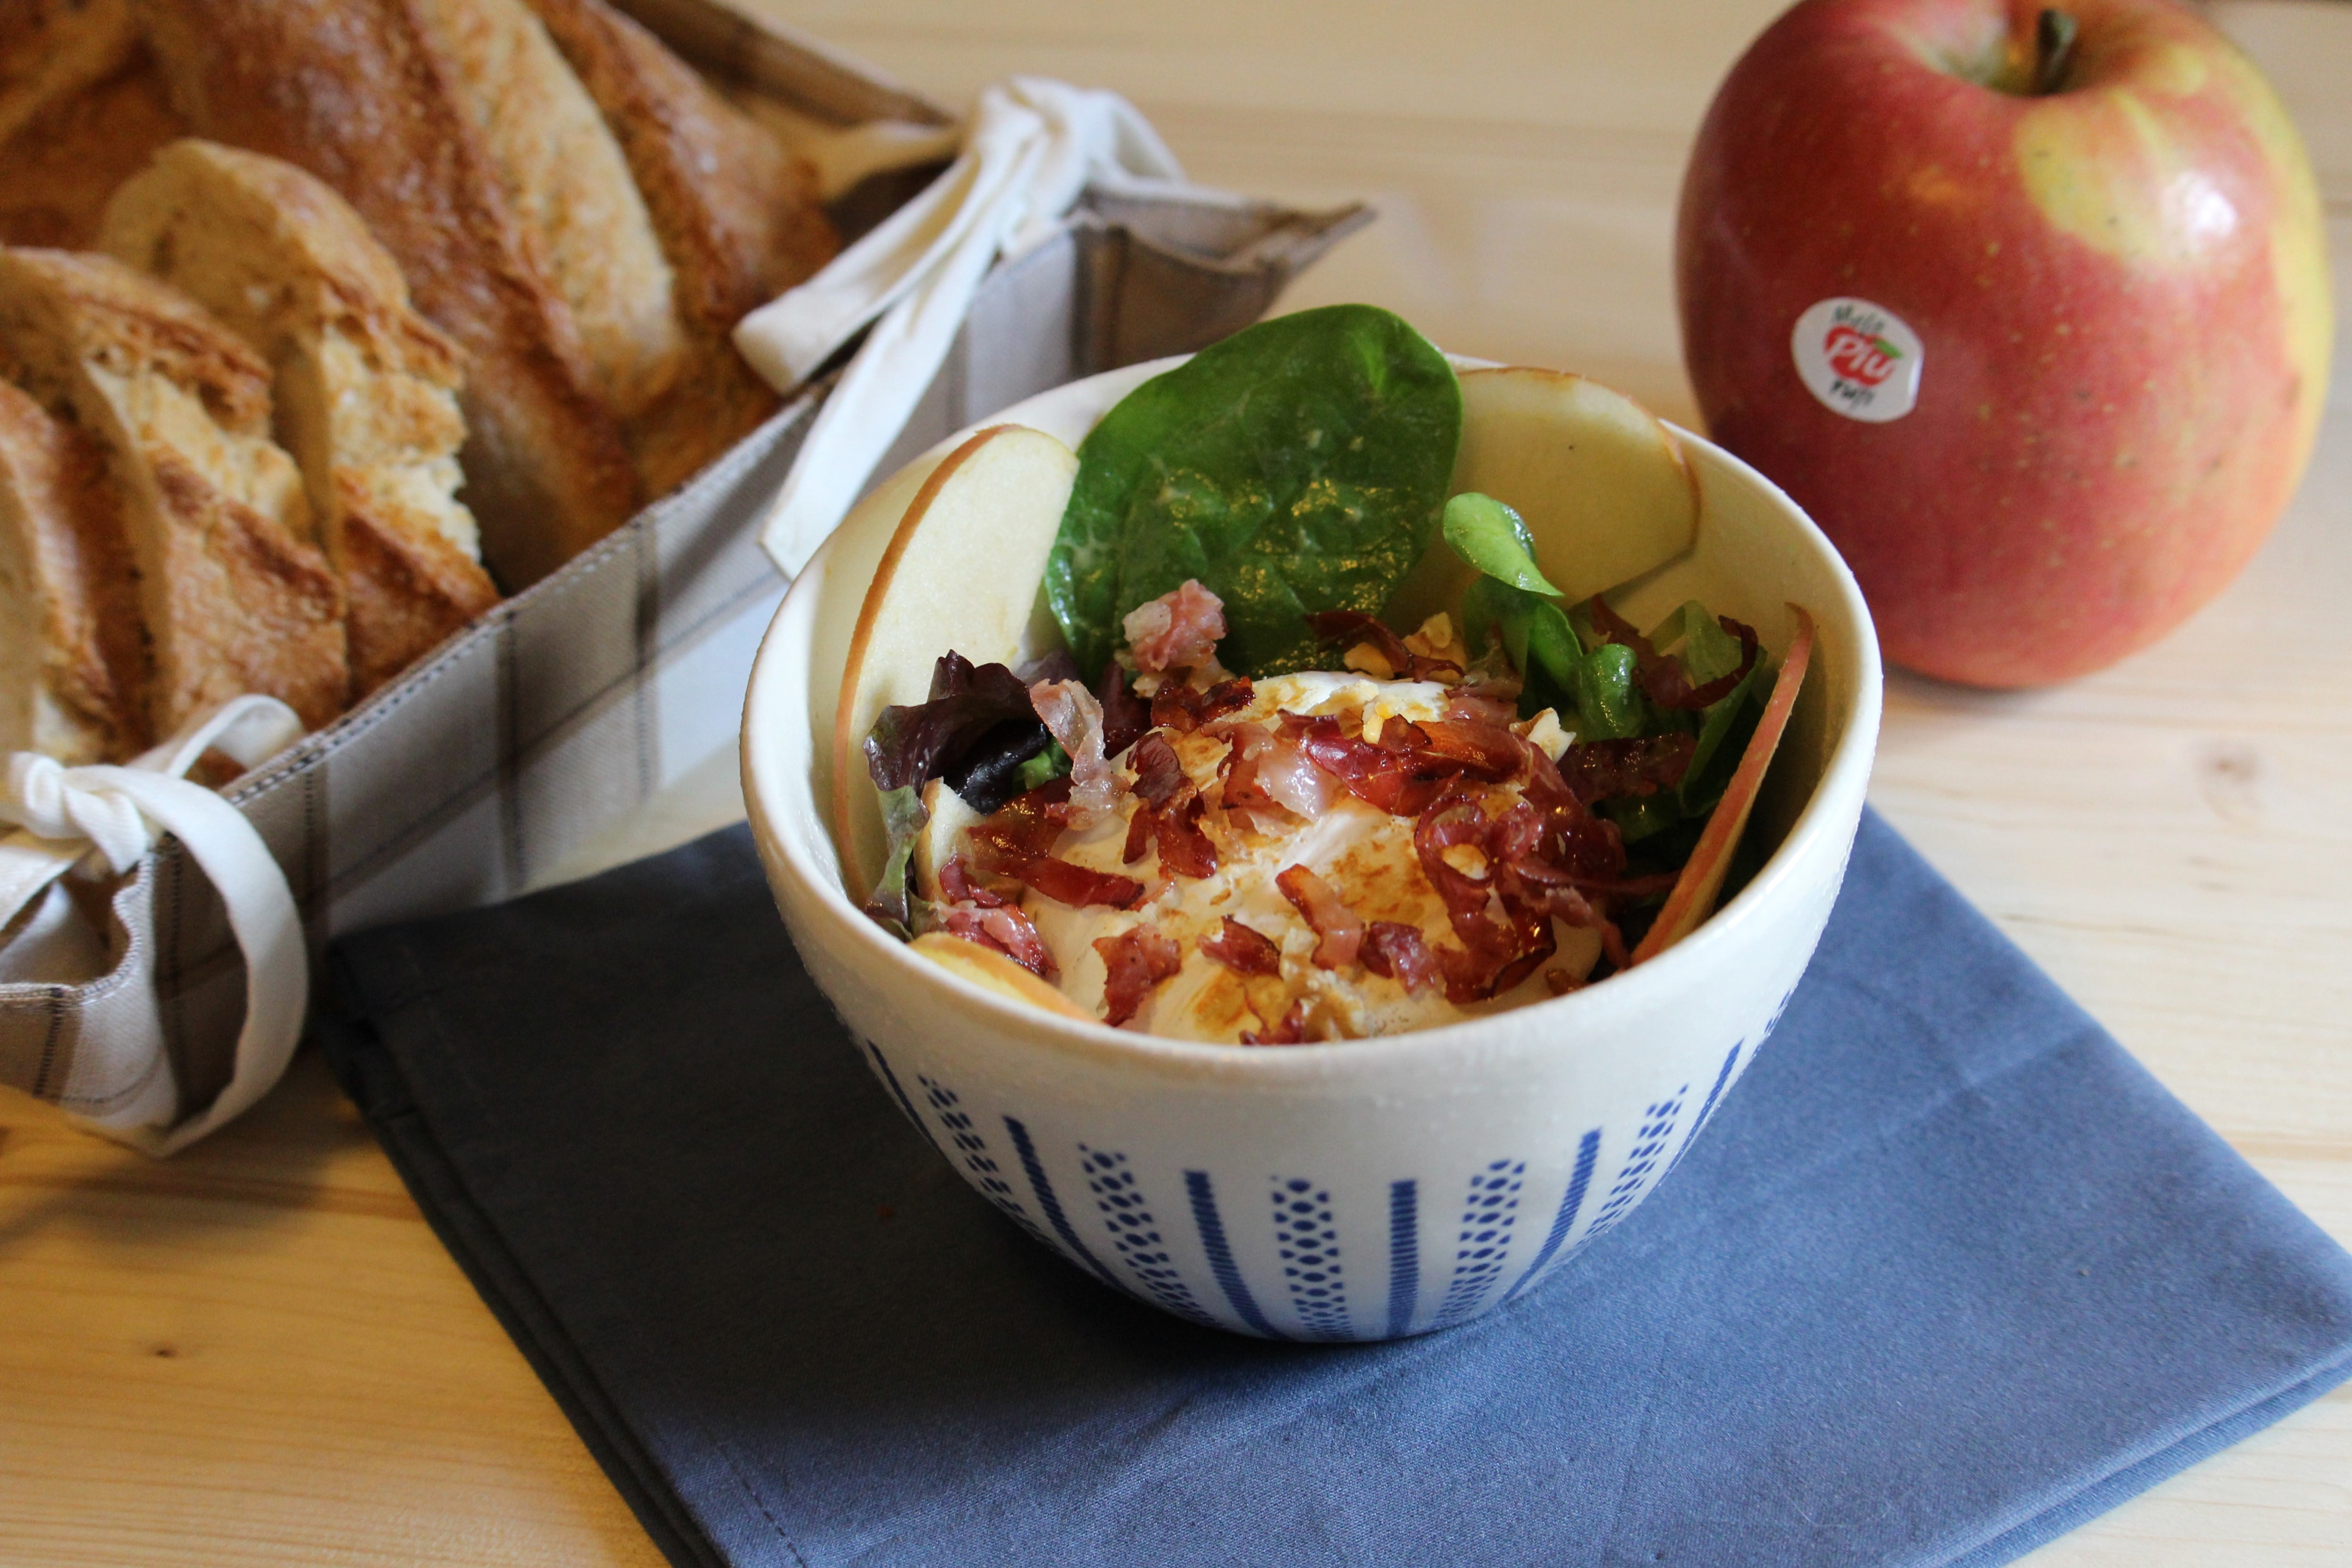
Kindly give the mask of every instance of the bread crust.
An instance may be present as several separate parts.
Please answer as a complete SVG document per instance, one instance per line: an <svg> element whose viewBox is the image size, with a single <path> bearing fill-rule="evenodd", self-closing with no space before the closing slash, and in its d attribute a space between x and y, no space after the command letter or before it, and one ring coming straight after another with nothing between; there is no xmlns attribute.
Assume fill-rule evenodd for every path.
<svg viewBox="0 0 2352 1568"><path fill-rule="evenodd" d="M325 724L344 707L348 690L341 588L320 555L304 541L310 510L293 462L269 440L268 368L255 352L198 307L158 282L105 256L31 249L0 250L0 335L25 386L53 409L66 409L105 450L136 557L143 612L154 661L146 706L154 733L168 734L202 708L249 691L284 699L310 728Z"/></svg>
<svg viewBox="0 0 2352 1568"><path fill-rule="evenodd" d="M593 99L524 0L419 0L419 9L460 87L462 101L496 164L509 207L531 241L550 286L566 303L600 392L624 424L675 385L687 365L687 341L675 307L672 271L622 150Z"/></svg>
<svg viewBox="0 0 2352 1568"><path fill-rule="evenodd" d="M149 738L144 707L148 661L137 580L121 507L99 444L69 419L58 419L15 384L0 380L0 569L12 592L0 612L16 619L5 634L33 640L37 656L24 662L35 689L6 694L9 707L22 713L22 729L7 744L42 751L70 765L126 759L144 747Z"/></svg>
<svg viewBox="0 0 2352 1568"><path fill-rule="evenodd" d="M404 271L417 308L467 352L466 498L481 523L484 558L509 591L539 580L630 516L640 493L615 415L598 392L568 308L550 285L502 191L497 163L467 110L455 68L441 56L417 0L134 0L178 110L202 135L283 159L308 170L350 202Z"/></svg>
<svg viewBox="0 0 2352 1568"><path fill-rule="evenodd" d="M279 159L188 138L160 151L152 165L115 193L102 231L107 250L130 265L155 273L205 306L274 368L277 431L300 468L328 559L341 574L349 601L347 633L354 694L364 696L498 600L496 590L478 563L475 519L453 498L464 428L457 408L461 356L454 344L411 308L401 272L351 207L316 177Z"/></svg>
<svg viewBox="0 0 2352 1568"><path fill-rule="evenodd" d="M183 131L124 0L5 0L0 6L0 244L80 247L90 244L106 195L160 146Z"/></svg>
<svg viewBox="0 0 2352 1568"><path fill-rule="evenodd" d="M601 0L528 0L618 139L675 276L677 308L690 340L693 368L661 403L641 410L628 434L647 495L669 491L772 413L781 401L733 349L730 333L743 316L819 270L839 250L839 236L818 204L815 173L771 131L729 102L649 32Z"/></svg>

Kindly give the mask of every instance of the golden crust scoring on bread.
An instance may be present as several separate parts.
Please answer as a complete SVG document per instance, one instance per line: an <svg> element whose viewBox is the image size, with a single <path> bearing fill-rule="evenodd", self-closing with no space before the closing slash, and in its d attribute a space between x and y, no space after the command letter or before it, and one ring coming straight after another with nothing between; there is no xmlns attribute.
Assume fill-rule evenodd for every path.
<svg viewBox="0 0 2352 1568"><path fill-rule="evenodd" d="M11 382L0 380L0 749L36 749L71 765L126 759L146 745L146 652L135 574L120 505L100 446L69 418L58 418Z"/></svg>
<svg viewBox="0 0 2352 1568"><path fill-rule="evenodd" d="M549 285L568 307L587 364L604 400L626 422L672 387L686 368L687 344L674 305L672 272L627 163L594 103L523 0L420 0L420 8L460 89L460 100L495 162L510 209L529 236Z"/></svg>
<svg viewBox="0 0 2352 1568"><path fill-rule="evenodd" d="M0 244L83 247L90 244L105 198L118 182L142 165L151 152L183 131L125 0L5 0L0 6Z"/></svg>
<svg viewBox="0 0 2352 1568"><path fill-rule="evenodd" d="M285 699L311 728L341 712L348 695L341 589L319 552L307 542L311 516L297 468L269 437L268 369L257 353L189 299L108 256L33 249L0 251L0 335L28 392L71 414L105 450L137 562L153 664L148 707L154 732L169 733L197 710L247 691Z"/></svg>
<svg viewBox="0 0 2352 1568"><path fill-rule="evenodd" d="M318 176L350 203L404 271L417 308L467 351L467 499L481 524L484 559L509 590L535 581L629 517L640 495L615 413L604 397L566 301L550 283L542 257L505 193L499 163L467 108L465 78L443 51L421 0L134 0L178 110L202 135L287 160Z"/></svg>
<svg viewBox="0 0 2352 1568"><path fill-rule="evenodd" d="M732 348L731 330L745 314L812 275L836 254L839 237L818 204L815 173L769 130L737 109L646 30L601 0L529 0L619 141L674 275L676 308L688 338L692 368L660 402L637 411L628 434L647 494L663 494L690 476L773 413L781 402Z"/></svg>
<svg viewBox="0 0 2352 1568"><path fill-rule="evenodd" d="M479 565L475 519L455 497L464 427L457 407L461 357L454 344L411 308L400 270L348 204L311 174L277 159L191 138L163 150L151 168L116 192L103 229L107 249L128 263L155 273L208 308L273 366L278 433L299 465L328 557L343 577L350 602L348 632L354 694L363 696L494 602L498 593Z"/></svg>

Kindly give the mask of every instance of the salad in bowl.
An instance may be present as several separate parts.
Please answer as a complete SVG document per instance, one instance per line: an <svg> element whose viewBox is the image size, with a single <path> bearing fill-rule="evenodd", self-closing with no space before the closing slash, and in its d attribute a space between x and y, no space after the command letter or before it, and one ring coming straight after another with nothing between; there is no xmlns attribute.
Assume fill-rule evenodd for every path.
<svg viewBox="0 0 2352 1568"><path fill-rule="evenodd" d="M1811 614L1791 604L1790 651L1769 658L1755 628L1689 600L1642 631L1597 591L1572 600L1545 574L1528 523L1507 499L1455 484L1468 402L1576 422L1596 504L1616 512L1576 578L1651 569L1689 546L1698 503L1677 438L1626 398L1550 371L1456 370L1407 324L1375 308L1337 306L1245 330L1128 393L1076 446L1013 423L982 429L949 455L901 515L892 549L869 588L835 711L835 821L873 919L929 960L1038 1006L1150 1034L1243 1045L1292 1045L1428 1029L1568 994L1661 951L1703 919L1732 870L1745 821L1810 661ZM963 603L983 573L1010 580L1009 602Z"/></svg>
<svg viewBox="0 0 2352 1568"><path fill-rule="evenodd" d="M1349 306L1272 320L1193 357L1112 371L1034 398L937 446L874 489L795 580L764 640L747 696L741 756L752 832L800 959L910 1125L1003 1218L1098 1281L1188 1320L1263 1338L1374 1340L1451 1327L1529 1291L1632 1215L1728 1101L1787 1005L1831 912L1864 803L1881 695L1874 634L1850 573L1804 514L1739 461L1580 376L1450 360L1387 312Z"/></svg>

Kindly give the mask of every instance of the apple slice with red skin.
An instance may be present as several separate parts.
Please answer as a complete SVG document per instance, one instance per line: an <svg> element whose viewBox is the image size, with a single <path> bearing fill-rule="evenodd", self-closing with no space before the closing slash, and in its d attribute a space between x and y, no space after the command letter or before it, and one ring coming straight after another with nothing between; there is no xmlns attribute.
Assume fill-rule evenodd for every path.
<svg viewBox="0 0 2352 1568"><path fill-rule="evenodd" d="M1782 661L1762 716L1728 785L1654 922L1632 956L1633 965L1656 956L1697 927L1713 911L1731 860L1742 836L1772 757L1784 732L1809 664L1814 638L1813 618L1801 606L1789 605L1799 629Z"/></svg>
<svg viewBox="0 0 2352 1568"><path fill-rule="evenodd" d="M1069 447L1047 434L1017 425L998 425L979 432L942 459L908 498L866 593L845 666L833 740L832 813L848 886L869 888L880 873L887 843L861 747L884 707L925 702L936 660L950 650L978 664L1021 663L1033 624L1039 584L1075 479L1077 459ZM899 506L903 489L887 484L869 504Z"/></svg>
<svg viewBox="0 0 2352 1568"><path fill-rule="evenodd" d="M992 992L1079 1021L1097 1023L1101 1020L1080 1008L1048 983L996 950L942 932L931 932L917 936L909 945L910 950L950 972Z"/></svg>
<svg viewBox="0 0 2352 1568"><path fill-rule="evenodd" d="M1461 371L1464 426L1449 493L1479 492L1506 503L1525 519L1537 542L1538 566L1569 602L1578 602L1646 573L1688 550L1695 538L1700 508L1696 477L1673 432L1634 399L1577 374L1528 367L1500 367ZM1402 585L1390 608L1391 622L1409 628L1434 611L1454 609L1475 572L1442 544L1435 544Z"/></svg>

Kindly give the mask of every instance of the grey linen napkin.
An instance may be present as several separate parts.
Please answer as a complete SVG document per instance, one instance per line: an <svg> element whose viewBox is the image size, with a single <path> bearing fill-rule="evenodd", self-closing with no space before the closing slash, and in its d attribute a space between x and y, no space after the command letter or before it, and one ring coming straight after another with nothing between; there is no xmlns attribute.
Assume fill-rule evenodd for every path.
<svg viewBox="0 0 2352 1568"><path fill-rule="evenodd" d="M1664 1188L1549 1285L1464 1328L1393 1345L1305 1347L1249 1342L1182 1323L1116 1295L1034 1246L961 1183L877 1086L792 952L743 829L509 905L350 939L338 949L345 1013L330 1035L340 1072L440 1231L667 1554L677 1564L1318 1563L1685 1565L1990 1564L2008 1561L2315 1398L2352 1372L2352 1260L2163 1089L1873 815L1821 950L1772 1040Z"/></svg>

